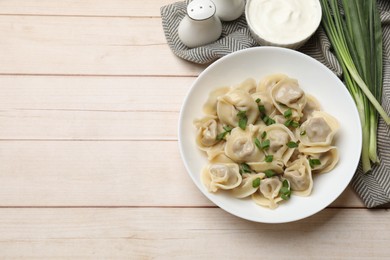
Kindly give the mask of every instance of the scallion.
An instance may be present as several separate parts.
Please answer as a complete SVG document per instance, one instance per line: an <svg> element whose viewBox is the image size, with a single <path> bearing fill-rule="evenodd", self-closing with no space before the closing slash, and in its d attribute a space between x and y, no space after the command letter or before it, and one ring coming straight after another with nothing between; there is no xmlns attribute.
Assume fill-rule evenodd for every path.
<svg viewBox="0 0 390 260"><path fill-rule="evenodd" d="M368 172L371 168L371 161L375 163L379 161L377 155L377 124L378 122L377 111L387 124L390 125L390 118L381 106L379 102L381 99L382 90L383 64L383 43L380 18L377 6L376 0L358 0L352 1L344 0L340 1L344 12L341 14L338 0L321 0L322 10L323 14L322 19L322 23L328 36L343 71L343 75L346 86L354 100L357 106L362 124L363 139L362 160L363 171Z"/></svg>

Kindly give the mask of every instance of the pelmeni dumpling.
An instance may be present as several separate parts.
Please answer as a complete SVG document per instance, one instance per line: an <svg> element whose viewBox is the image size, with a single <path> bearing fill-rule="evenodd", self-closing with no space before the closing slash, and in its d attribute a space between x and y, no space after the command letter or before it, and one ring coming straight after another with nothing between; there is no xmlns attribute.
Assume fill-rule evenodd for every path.
<svg viewBox="0 0 390 260"><path fill-rule="evenodd" d="M273 117L272 116L276 113L276 109L274 105L273 104L272 100L269 95L265 92L256 92L252 94L253 101L254 99L255 101L258 99L261 101L257 104L264 106L265 114L265 115Z"/></svg>
<svg viewBox="0 0 390 260"><path fill-rule="evenodd" d="M271 88L275 85L280 81L285 78L287 78L287 75L283 74L273 74L263 78L259 83L257 87L256 92L269 92Z"/></svg>
<svg viewBox="0 0 390 260"><path fill-rule="evenodd" d="M313 96L308 94L306 94L306 99L307 101L304 107L302 112L303 114L300 120L300 122L304 122L305 121L313 115L311 114L315 111L321 111L321 106L317 99Z"/></svg>
<svg viewBox="0 0 390 260"><path fill-rule="evenodd" d="M264 162L266 161L260 162L254 162L248 163L251 169L258 173L261 172L263 172L267 170L271 170L276 173L278 174L282 174L284 170L284 168L283 170L284 165L283 161L279 159L276 159L271 162Z"/></svg>
<svg viewBox="0 0 390 260"><path fill-rule="evenodd" d="M210 163L233 163L235 162L228 157L227 157L224 151L225 150L226 142L227 141L222 141L207 149L206 152L208 156L208 159Z"/></svg>
<svg viewBox="0 0 390 260"><path fill-rule="evenodd" d="M217 98L227 93L230 89L230 87L220 87L210 92L209 96L207 100L203 106L203 112L208 115L217 115Z"/></svg>
<svg viewBox="0 0 390 260"><path fill-rule="evenodd" d="M241 111L246 111L247 121L248 124L253 124L258 117L259 113L257 103L253 99L250 94L242 90L238 89L235 89L231 91L222 96L218 97L217 108L217 114L222 123L235 127L238 127L239 117L236 115Z"/></svg>
<svg viewBox="0 0 390 260"><path fill-rule="evenodd" d="M233 87L233 89L237 89L242 90L250 94L254 93L256 90L256 82L253 78L249 78L245 80L238 85Z"/></svg>
<svg viewBox="0 0 390 260"><path fill-rule="evenodd" d="M297 131L299 131L298 137L303 145L308 146L328 146L332 143L333 137L336 133L339 127L339 125L336 119L327 113L322 111L314 111L311 117L303 123Z"/></svg>
<svg viewBox="0 0 390 260"><path fill-rule="evenodd" d="M231 191L233 196L237 198L244 198L249 196L256 192L258 190L259 186L254 186L253 184L256 179L259 179L260 181L265 178L265 174L263 173L258 173L256 174L243 174L242 176L243 178L241 184L237 187L235 188Z"/></svg>
<svg viewBox="0 0 390 260"><path fill-rule="evenodd" d="M307 156L309 160L315 159L319 160L320 164L313 164L312 167L312 172L317 174L321 173L325 173L331 171L335 166L339 160L339 156L338 149L334 146L321 146L307 147L300 144L298 150L299 148L299 151Z"/></svg>
<svg viewBox="0 0 390 260"><path fill-rule="evenodd" d="M270 92L270 95L273 102L278 111L282 114L290 108L292 111L292 118L300 118L302 115L302 111L306 103L306 96L303 90L299 86L297 80L290 78L286 77L273 86Z"/></svg>
<svg viewBox="0 0 390 260"><path fill-rule="evenodd" d="M200 119L194 121L194 125L196 126L197 130L196 142L200 150L206 150L217 143L218 143L217 137L218 133L222 127L220 125L216 116L205 116L204 118Z"/></svg>
<svg viewBox="0 0 390 260"><path fill-rule="evenodd" d="M280 179L277 177L271 177L273 178L268 178L261 180L260 184L259 189L256 193L252 194L252 198L255 202L257 204L263 206L268 207L272 209L276 208L278 205L277 203L281 201L283 199L279 196L279 192L282 187L282 183Z"/></svg>
<svg viewBox="0 0 390 260"><path fill-rule="evenodd" d="M254 138L257 133L259 128L257 126L250 125L244 130L240 129L242 128L237 127L232 130L230 136L229 134L226 138L225 154L230 158L236 162L240 163L245 162L256 162L263 161L264 157L265 157L264 153L257 148L254 142Z"/></svg>
<svg viewBox="0 0 390 260"><path fill-rule="evenodd" d="M266 153L273 156L274 159L281 159L285 165L289 159L294 151L295 148L290 148L286 145L290 142L295 142L297 141L293 133L285 126L281 124L273 124L263 128L262 131L266 132L266 136L265 138L269 140L270 144L269 148L265 150Z"/></svg>
<svg viewBox="0 0 390 260"><path fill-rule="evenodd" d="M218 189L229 190L239 186L242 180L242 177L239 172L239 168L237 164L233 163L218 163L216 164L210 164L203 170L201 179L203 183L207 188L211 192L216 192Z"/></svg>
<svg viewBox="0 0 390 260"><path fill-rule="evenodd" d="M306 196L310 195L313 186L313 182L311 170L308 160L304 157L301 157L290 164L285 170L284 174L284 178L288 180L293 194L301 196Z"/></svg>

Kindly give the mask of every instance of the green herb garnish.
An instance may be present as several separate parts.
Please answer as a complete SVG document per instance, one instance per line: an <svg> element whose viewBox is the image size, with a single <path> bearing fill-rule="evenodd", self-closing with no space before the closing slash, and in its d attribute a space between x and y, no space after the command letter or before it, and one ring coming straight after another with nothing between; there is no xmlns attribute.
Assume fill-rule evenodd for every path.
<svg viewBox="0 0 390 260"><path fill-rule="evenodd" d="M241 129L244 130L246 129L246 127L248 119L246 113L246 111L239 111L237 114L237 118L238 116L239 120L238 124Z"/></svg>
<svg viewBox="0 0 390 260"><path fill-rule="evenodd" d="M230 126L224 126L223 128L225 131L217 135L216 140L218 141L223 140L226 136L227 134L231 132L233 128Z"/></svg>
<svg viewBox="0 0 390 260"><path fill-rule="evenodd" d="M258 109L261 114L265 114L266 112L264 105L258 105Z"/></svg>
<svg viewBox="0 0 390 260"><path fill-rule="evenodd" d="M298 147L298 144L296 142L290 141L286 144L289 148L294 148Z"/></svg>
<svg viewBox="0 0 390 260"><path fill-rule="evenodd" d="M302 136L306 134L306 131L304 130L300 132L301 137Z"/></svg>
<svg viewBox="0 0 390 260"><path fill-rule="evenodd" d="M262 119L267 126L271 125L276 123L277 122L268 116L264 116Z"/></svg>
<svg viewBox="0 0 390 260"><path fill-rule="evenodd" d="M265 162L272 162L273 160L273 155L266 155L265 158Z"/></svg>
<svg viewBox="0 0 390 260"><path fill-rule="evenodd" d="M255 101L256 103L260 103L261 101L260 97L259 99L258 97Z"/></svg>
<svg viewBox="0 0 390 260"><path fill-rule="evenodd" d="M260 149L262 149L261 146L261 144L258 138L255 138L254 141L255 145Z"/></svg>
<svg viewBox="0 0 390 260"><path fill-rule="evenodd" d="M269 178L273 177L275 174L275 172L273 170L269 169L264 171L265 175Z"/></svg>
<svg viewBox="0 0 390 260"><path fill-rule="evenodd" d="M311 168L314 168L316 166L321 165L321 163L319 159L309 159L309 164Z"/></svg>
<svg viewBox="0 0 390 260"><path fill-rule="evenodd" d="M286 118L290 118L292 115L292 111L290 107L289 109L287 109L284 113L284 117Z"/></svg>
<svg viewBox="0 0 390 260"><path fill-rule="evenodd" d="M293 121L292 120L291 125L293 128L298 128L299 126L299 122L295 121Z"/></svg>
<svg viewBox="0 0 390 260"><path fill-rule="evenodd" d="M261 182L260 178L257 178L253 180L252 183L252 187L255 188L259 187L260 186L260 182Z"/></svg>
<svg viewBox="0 0 390 260"><path fill-rule="evenodd" d="M268 139L264 140L262 143L261 141L260 148L263 150L268 149L270 146L270 141L271 140Z"/></svg>
<svg viewBox="0 0 390 260"><path fill-rule="evenodd" d="M261 135L261 138L264 139L267 135L266 131L263 131Z"/></svg>
<svg viewBox="0 0 390 260"><path fill-rule="evenodd" d="M289 182L285 179L282 184L283 185L279 192L281 194L281 198L284 200L286 200L290 199L291 193L291 191L290 187Z"/></svg>
<svg viewBox="0 0 390 260"><path fill-rule="evenodd" d="M252 170L249 165L245 163L241 163L239 168L240 174L247 173L251 173L252 171Z"/></svg>

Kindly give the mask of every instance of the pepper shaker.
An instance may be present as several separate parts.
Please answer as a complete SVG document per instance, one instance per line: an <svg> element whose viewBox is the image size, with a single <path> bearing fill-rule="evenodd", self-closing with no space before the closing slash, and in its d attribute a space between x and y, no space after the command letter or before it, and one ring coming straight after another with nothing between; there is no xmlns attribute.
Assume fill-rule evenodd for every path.
<svg viewBox="0 0 390 260"><path fill-rule="evenodd" d="M245 7L245 0L211 0L214 2L216 9L216 13L218 17L219 17L221 21L232 21L238 18L243 14Z"/></svg>
<svg viewBox="0 0 390 260"><path fill-rule="evenodd" d="M220 20L216 14L216 8L214 3L210 0L194 0L188 4L187 9L187 14L180 23L178 29L178 35L180 39L187 47L192 48L197 47L208 44L217 40L221 36L222 30L222 25Z"/></svg>

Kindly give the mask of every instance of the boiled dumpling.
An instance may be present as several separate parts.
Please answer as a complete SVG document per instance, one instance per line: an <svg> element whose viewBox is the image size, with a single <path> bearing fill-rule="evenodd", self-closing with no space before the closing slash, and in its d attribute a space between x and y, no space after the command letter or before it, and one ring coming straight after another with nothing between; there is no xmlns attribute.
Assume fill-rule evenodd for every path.
<svg viewBox="0 0 390 260"><path fill-rule="evenodd" d="M295 148L289 148L287 144L290 142L295 142L297 141L293 133L285 126L281 124L273 124L263 128L262 131L266 133L265 139L268 139L270 143L269 148L264 151L269 155L273 155L274 159L281 159L285 165L289 159L294 151Z"/></svg>
<svg viewBox="0 0 390 260"><path fill-rule="evenodd" d="M252 78L248 78L238 85L233 87L233 89L237 89L242 90L250 94L254 93L256 90L256 81Z"/></svg>
<svg viewBox="0 0 390 260"><path fill-rule="evenodd" d="M266 161L260 162L256 162L248 163L251 169L258 173L261 172L263 172L267 170L271 170L276 173L278 174L282 174L283 172L284 162L279 159L275 159L271 162L264 162Z"/></svg>
<svg viewBox="0 0 390 260"><path fill-rule="evenodd" d="M306 99L307 101L305 106L304 107L302 112L303 114L300 120L300 122L304 122L305 121L313 115L311 114L315 111L321 111L321 106L317 99L311 95L307 94L306 95Z"/></svg>
<svg viewBox="0 0 390 260"><path fill-rule="evenodd" d="M311 170L308 160L304 157L301 157L293 162L286 168L284 173L284 177L289 181L291 189L295 195L306 196L310 195L313 186L313 182Z"/></svg>
<svg viewBox="0 0 390 260"><path fill-rule="evenodd" d="M311 160L315 159L319 161L319 165L318 163L314 164L314 162L311 166L313 174L314 173L325 173L330 171L334 168L337 163L339 159L339 155L338 150L335 146L330 146L306 147L302 145L299 146L299 151L307 156L309 160L309 165Z"/></svg>
<svg viewBox="0 0 390 260"><path fill-rule="evenodd" d="M304 122L298 130L299 132L298 137L302 143L306 146L327 146L331 144L334 136L338 129L339 125L336 119L330 115L322 111L313 111L312 116L308 120Z"/></svg>
<svg viewBox="0 0 390 260"><path fill-rule="evenodd" d="M206 102L203 107L203 112L208 115L217 115L217 98L227 93L230 89L230 87L221 87L217 89L216 89L211 92L210 93L208 98Z"/></svg>
<svg viewBox="0 0 390 260"><path fill-rule="evenodd" d="M292 118L300 118L302 115L302 111L306 103L306 96L303 90L299 86L297 80L290 78L286 77L273 86L271 90L270 95L274 105L281 114L284 114L290 108L292 112Z"/></svg>
<svg viewBox="0 0 390 260"><path fill-rule="evenodd" d="M200 150L205 150L219 142L218 141L217 138L218 133L220 130L221 126L219 126L218 120L216 116L207 116L203 118L198 120L195 120L194 123L197 129L197 133L196 142Z"/></svg>
<svg viewBox="0 0 390 260"><path fill-rule="evenodd" d="M262 114L262 116L266 115L271 117L275 114L276 110L275 106L274 106L272 101L269 95L265 92L255 92L257 93L253 93L252 96L253 100L255 100L256 101L258 99L261 101L257 104L260 106L264 106L264 113L266 114Z"/></svg>
<svg viewBox="0 0 390 260"><path fill-rule="evenodd" d="M225 154L230 158L235 161L239 163L246 162L255 162L262 161L265 155L256 146L254 142L254 138L257 133L259 128L257 126L250 125L244 130L240 129L242 128L237 127L232 130L230 135L228 135L226 139Z"/></svg>
<svg viewBox="0 0 390 260"><path fill-rule="evenodd" d="M258 88L257 86L256 92L269 92L271 88L275 85L280 81L285 78L287 78L287 75L283 74L273 74L263 78L259 83Z"/></svg>
<svg viewBox="0 0 390 260"><path fill-rule="evenodd" d="M245 111L247 119L247 124L253 124L257 120L259 113L258 109L257 104L253 99L250 94L244 91L239 89L235 89L218 98L217 109L217 114L222 123L232 126L237 127L240 119L237 114L241 111Z"/></svg>
<svg viewBox="0 0 390 260"><path fill-rule="evenodd" d="M202 175L202 182L207 188L210 192L215 192L219 189L228 190L232 189L240 185L242 178L239 172L239 168L237 164L233 163L218 163L216 164L210 164L203 170Z"/></svg>
<svg viewBox="0 0 390 260"><path fill-rule="evenodd" d="M241 184L237 187L232 190L232 195L237 198L244 198L249 196L256 192L258 190L259 186L252 185L256 180L259 179L260 183L263 178L264 180L265 174L263 173L260 173L256 174L243 174L242 176L243 178Z"/></svg>
<svg viewBox="0 0 390 260"><path fill-rule="evenodd" d="M227 157L224 151L225 150L226 142L227 141L222 141L207 149L206 152L208 156L208 159L210 163L233 163L235 162L228 157Z"/></svg>
<svg viewBox="0 0 390 260"><path fill-rule="evenodd" d="M252 195L252 199L258 204L262 206L268 207L272 209L276 208L278 205L277 203L281 201L282 199L279 195L280 189L282 188L282 184L281 180L277 177L271 177L273 178L268 178L261 180L259 190L255 193Z"/></svg>

